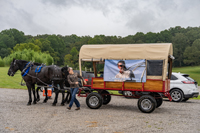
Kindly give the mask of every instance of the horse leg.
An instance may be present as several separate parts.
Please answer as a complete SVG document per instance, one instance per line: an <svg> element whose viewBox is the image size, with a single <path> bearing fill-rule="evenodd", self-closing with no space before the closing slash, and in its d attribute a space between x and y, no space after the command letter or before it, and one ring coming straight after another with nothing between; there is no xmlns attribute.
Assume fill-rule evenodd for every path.
<svg viewBox="0 0 200 133"><path fill-rule="evenodd" d="M65 104L64 95L65 97L65 92L64 88L62 84L60 84L60 86L62 93L62 99L61 106L64 106Z"/></svg>
<svg viewBox="0 0 200 133"><path fill-rule="evenodd" d="M32 101L31 89L31 85L28 83L26 83L28 90L29 97L29 101L28 101L27 105L31 105Z"/></svg>
<svg viewBox="0 0 200 133"><path fill-rule="evenodd" d="M36 91L37 95L37 99L36 99L38 103L40 100L39 92L38 92L40 88L41 87L37 87Z"/></svg>
<svg viewBox="0 0 200 133"><path fill-rule="evenodd" d="M71 99L71 95L70 91L67 91L67 93L66 97L64 101L64 103L65 101L68 105Z"/></svg>
<svg viewBox="0 0 200 133"><path fill-rule="evenodd" d="M53 103L52 106L56 106L58 97L59 91L59 90L54 88L55 90L55 98Z"/></svg>
<svg viewBox="0 0 200 133"><path fill-rule="evenodd" d="M34 99L33 104L36 104L37 102L35 92L35 83L34 85L33 83L32 88Z"/></svg>
<svg viewBox="0 0 200 133"><path fill-rule="evenodd" d="M69 99L67 99L67 103L69 104L71 100L71 92L68 92Z"/></svg>
<svg viewBox="0 0 200 133"><path fill-rule="evenodd" d="M48 99L47 92L47 88L45 86L44 90L45 88L45 94L46 96L43 102L44 103L46 103Z"/></svg>

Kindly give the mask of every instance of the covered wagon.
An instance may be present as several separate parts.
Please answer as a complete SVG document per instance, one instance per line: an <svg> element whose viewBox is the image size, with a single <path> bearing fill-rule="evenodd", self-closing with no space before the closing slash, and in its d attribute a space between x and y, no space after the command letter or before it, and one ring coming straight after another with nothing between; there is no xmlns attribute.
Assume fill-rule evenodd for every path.
<svg viewBox="0 0 200 133"><path fill-rule="evenodd" d="M93 65L93 69L95 77L90 80L87 85L83 85L87 88L85 95L79 92L79 96L83 96L87 97L86 102L87 106L92 109L96 109L100 108L103 104L105 105L109 103L111 99L111 95L122 96L119 94L113 93L115 94L109 93L115 91L128 91L132 93L130 97L138 99L138 106L139 110L145 113L149 113L153 111L162 104L163 100L162 95L166 96L171 100L169 92L170 88L170 79L172 71L173 48L171 43L154 43L150 44L113 44L91 45L83 45L80 50L79 55L79 69L81 74L82 63L87 62L91 62ZM104 64L104 70L102 74L98 74L97 66L100 64Z"/></svg>

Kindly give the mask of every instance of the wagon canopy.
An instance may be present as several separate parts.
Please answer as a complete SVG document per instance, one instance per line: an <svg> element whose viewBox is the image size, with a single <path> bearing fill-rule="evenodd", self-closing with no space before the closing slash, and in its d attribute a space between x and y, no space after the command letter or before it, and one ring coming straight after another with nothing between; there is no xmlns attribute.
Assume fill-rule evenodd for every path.
<svg viewBox="0 0 200 133"><path fill-rule="evenodd" d="M123 44L117 45L112 44L92 45L83 45L80 50L79 57L79 64L81 60L84 61L98 61L106 59L116 59L131 60L138 59L157 60L162 60L166 59L167 60L169 55L173 55L173 51L172 44L170 43L154 43L150 44Z"/></svg>

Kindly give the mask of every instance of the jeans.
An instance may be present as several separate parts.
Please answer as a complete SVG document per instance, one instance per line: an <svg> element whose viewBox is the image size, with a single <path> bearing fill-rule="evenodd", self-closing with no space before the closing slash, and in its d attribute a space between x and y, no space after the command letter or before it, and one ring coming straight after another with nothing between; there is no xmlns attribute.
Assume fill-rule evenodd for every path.
<svg viewBox="0 0 200 133"><path fill-rule="evenodd" d="M74 101L76 105L78 107L80 107L80 103L79 102L76 98L76 94L79 88L72 88L70 89L71 93L71 100L69 106L70 107L72 107L73 103Z"/></svg>

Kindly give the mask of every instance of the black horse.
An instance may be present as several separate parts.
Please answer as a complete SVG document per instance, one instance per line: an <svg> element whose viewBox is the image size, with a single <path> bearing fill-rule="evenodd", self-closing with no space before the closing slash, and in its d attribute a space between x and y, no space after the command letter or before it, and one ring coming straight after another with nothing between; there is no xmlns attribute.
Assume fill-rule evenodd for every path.
<svg viewBox="0 0 200 133"><path fill-rule="evenodd" d="M68 67L65 66L64 68L63 66L61 70L64 76L65 81L64 82L65 87L68 87L69 89L70 85L67 79L67 77L69 73L68 71ZM63 103L67 103L68 104L70 102L71 98L71 94L70 90L67 90L67 93L66 98L65 98ZM37 95L37 101L40 101L40 97L38 91L42 88L38 87L37 87L36 91ZM44 101L45 103L48 99L47 94L47 88L45 88L45 93L46 97ZM64 92L63 91L65 92L65 90L60 90L60 92ZM34 63L35 65L37 64L35 63Z"/></svg>
<svg viewBox="0 0 200 133"><path fill-rule="evenodd" d="M69 68L65 67L61 68L55 65L47 66L43 66L39 73L37 73L35 72L38 64L36 66L34 63L23 60L19 60L13 59L13 60L8 71L8 75L10 76L14 76L14 75L19 69L21 72L23 73L21 73L28 89L29 95L29 100L27 104L27 105L31 105L32 101L31 90L32 89L34 97L33 105L37 103L37 100L35 94L35 84L40 85L44 85L46 86L51 85L54 87L56 96L55 97L53 104L54 106L56 105L59 92L61 89L62 90L64 90L64 81L66 81L65 79L69 73L68 73L67 69ZM64 102L66 102L64 99L64 91L61 91L62 93L62 100L61 105L64 105ZM47 95L47 91L45 91L46 95L46 97L44 100L45 103L48 99ZM59 91L59 88L58 89L57 85L61 86ZM45 90L47 89L46 87ZM38 92L38 89L37 90Z"/></svg>

